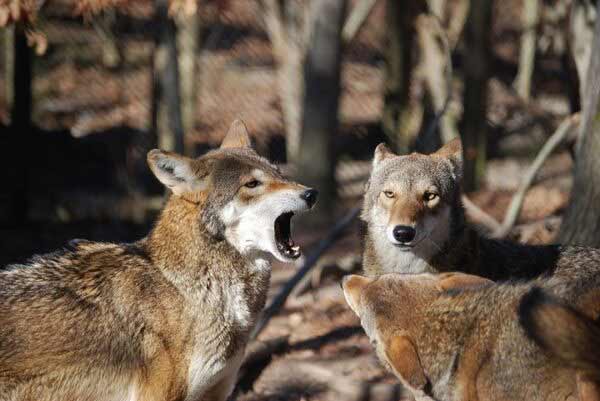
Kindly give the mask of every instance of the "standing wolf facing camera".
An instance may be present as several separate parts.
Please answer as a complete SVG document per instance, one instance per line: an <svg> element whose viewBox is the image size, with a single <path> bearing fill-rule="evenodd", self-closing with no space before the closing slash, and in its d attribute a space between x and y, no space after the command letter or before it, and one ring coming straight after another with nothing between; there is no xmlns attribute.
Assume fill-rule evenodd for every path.
<svg viewBox="0 0 600 401"><path fill-rule="evenodd" d="M545 274L557 274L568 270L570 275L578 265L582 269L600 269L600 250L580 247L565 247L557 245L535 246L487 238L466 222L464 209L461 201L462 151L460 140L456 139L450 142L433 154L427 155L416 153L400 156L394 154L381 143L375 150L372 171L365 194L361 217L366 223L366 233L363 266L365 273L370 276L393 272L410 273L462 271L495 280L511 278L532 278Z"/></svg>
<svg viewBox="0 0 600 401"><path fill-rule="evenodd" d="M315 204L317 192L285 178L276 167L253 151L244 124L236 120L219 148L195 159L157 150L148 153L148 162L154 175L173 192L150 235L132 244L76 242L72 249L35 257L27 264L9 266L0 272L0 401L181 401L185 400L224 401L232 391L250 330L264 305L269 283L272 257L286 262L300 257L300 251L291 238L290 221L293 215L309 210Z"/></svg>

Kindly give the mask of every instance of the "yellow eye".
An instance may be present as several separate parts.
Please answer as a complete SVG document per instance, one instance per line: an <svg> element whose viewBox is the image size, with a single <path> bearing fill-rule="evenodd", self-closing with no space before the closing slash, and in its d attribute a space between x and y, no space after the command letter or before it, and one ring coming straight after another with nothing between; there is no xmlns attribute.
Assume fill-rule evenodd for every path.
<svg viewBox="0 0 600 401"><path fill-rule="evenodd" d="M438 194L431 192L425 192L425 193L423 197L425 202L429 202L435 200L438 196Z"/></svg>
<svg viewBox="0 0 600 401"><path fill-rule="evenodd" d="M254 188L262 184L261 183L261 182L257 180L253 180L248 182L247 183L243 185L248 188Z"/></svg>
<svg viewBox="0 0 600 401"><path fill-rule="evenodd" d="M388 198L394 198L394 193L391 191L383 191L384 195Z"/></svg>

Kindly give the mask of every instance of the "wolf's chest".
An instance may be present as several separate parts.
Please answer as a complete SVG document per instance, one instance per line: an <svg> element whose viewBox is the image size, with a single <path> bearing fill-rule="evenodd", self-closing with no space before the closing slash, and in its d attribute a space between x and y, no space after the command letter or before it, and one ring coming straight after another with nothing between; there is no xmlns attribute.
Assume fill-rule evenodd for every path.
<svg viewBox="0 0 600 401"><path fill-rule="evenodd" d="M224 380L236 376L244 356L244 350L243 348L235 353L232 357L226 359L219 355L201 352L193 355L190 361L188 372L188 389L185 401L194 401L200 399L208 391L213 387Z"/></svg>
<svg viewBox="0 0 600 401"><path fill-rule="evenodd" d="M245 283L236 283L230 285L224 292L221 304L224 319L230 324L242 330L247 329L251 326L254 320L251 302L251 293L248 287Z"/></svg>
<svg viewBox="0 0 600 401"><path fill-rule="evenodd" d="M390 244L384 234L377 232L373 235L373 244L378 263L385 273L392 273L394 272L406 274L417 274L431 271L431 267L426 260L420 255L411 250L404 250Z"/></svg>
<svg viewBox="0 0 600 401"><path fill-rule="evenodd" d="M259 270L241 280L232 279L218 286L213 286L210 292L206 294L202 301L203 306L196 309L196 315L200 324L194 328L196 340L190 358L188 368L188 395L185 400L198 399L209 389L221 381L230 379L236 375L243 358L248 335L255 323L257 317L264 303L268 289L270 270Z"/></svg>
<svg viewBox="0 0 600 401"><path fill-rule="evenodd" d="M221 301L223 316L228 323L233 325L239 330L246 331L251 329L255 323L257 316L264 306L268 290L270 277L270 266L267 271L263 266L252 266L253 271L242 280L230 283L223 291Z"/></svg>

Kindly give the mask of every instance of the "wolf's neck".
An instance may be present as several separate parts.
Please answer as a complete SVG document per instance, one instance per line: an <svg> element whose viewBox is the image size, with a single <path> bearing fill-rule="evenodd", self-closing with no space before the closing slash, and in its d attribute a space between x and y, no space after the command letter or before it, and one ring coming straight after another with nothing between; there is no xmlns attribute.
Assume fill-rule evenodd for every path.
<svg viewBox="0 0 600 401"><path fill-rule="evenodd" d="M207 276L232 275L245 274L245 265L253 265L260 269L268 269L270 265L269 260L261 255L245 258L231 245L225 240L219 240L209 233L200 221L198 205L174 196L172 196L167 203L158 220L155 227L147 238L147 246L153 262L169 277L175 277L183 282L193 282Z"/></svg>
<svg viewBox="0 0 600 401"><path fill-rule="evenodd" d="M473 292L472 296L468 293L437 300L420 313L422 321L417 330L413 332L422 365L432 386L432 393L436 399L453 399L452 393L456 387L456 377L458 369L464 369L460 362L469 348L473 346L473 341L477 341L480 346L486 344L487 338L487 331L481 332L481 326L485 325L490 311L486 311L484 305L489 305L484 296ZM447 316L452 316L451 320Z"/></svg>

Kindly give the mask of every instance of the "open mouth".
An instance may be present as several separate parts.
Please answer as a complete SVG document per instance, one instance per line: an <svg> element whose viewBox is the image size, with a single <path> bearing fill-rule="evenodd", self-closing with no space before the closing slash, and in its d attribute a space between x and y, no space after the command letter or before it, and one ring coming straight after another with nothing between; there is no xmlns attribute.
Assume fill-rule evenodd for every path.
<svg viewBox="0 0 600 401"><path fill-rule="evenodd" d="M275 240L277 248L283 256L293 259L297 259L301 254L300 247L295 244L291 237L291 219L294 214L293 212L286 212L276 218L274 224Z"/></svg>

